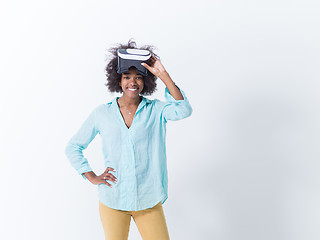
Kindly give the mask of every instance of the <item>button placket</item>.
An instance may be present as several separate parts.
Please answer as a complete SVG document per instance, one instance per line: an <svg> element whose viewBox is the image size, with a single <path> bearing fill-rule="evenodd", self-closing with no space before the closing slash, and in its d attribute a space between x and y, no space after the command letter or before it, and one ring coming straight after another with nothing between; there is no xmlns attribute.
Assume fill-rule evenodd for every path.
<svg viewBox="0 0 320 240"><path fill-rule="evenodd" d="M135 209L137 209L138 205L138 200L137 185L136 168L135 150L133 138L133 133L130 126L128 133L128 137L130 145L130 148L132 163L134 175L134 201Z"/></svg>

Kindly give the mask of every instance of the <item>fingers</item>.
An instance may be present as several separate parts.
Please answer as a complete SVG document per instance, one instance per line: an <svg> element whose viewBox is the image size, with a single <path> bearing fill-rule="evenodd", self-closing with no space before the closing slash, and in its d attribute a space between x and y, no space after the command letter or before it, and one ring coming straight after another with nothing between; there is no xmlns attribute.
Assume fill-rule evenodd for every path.
<svg viewBox="0 0 320 240"><path fill-rule="evenodd" d="M117 171L115 170L111 167L106 167L108 168L104 171L106 172L111 171L115 171L113 172Z"/></svg>
<svg viewBox="0 0 320 240"><path fill-rule="evenodd" d="M116 183L117 182L117 178L113 175L111 173L107 173L103 178L106 180L108 180L112 181Z"/></svg>
<svg viewBox="0 0 320 240"><path fill-rule="evenodd" d="M113 175L110 173L108 173L104 175L103 179L105 184L111 187L113 186L107 182L108 181L106 180L111 181L115 183L117 183L117 178Z"/></svg>
<svg viewBox="0 0 320 240"><path fill-rule="evenodd" d="M150 59L150 66L154 66L154 65L158 60L153 54Z"/></svg>
<svg viewBox="0 0 320 240"><path fill-rule="evenodd" d="M99 175L103 177L102 181L104 181L102 182L111 187L113 186L107 182L108 181L106 180L111 181L115 183L117 183L117 178L112 174L107 172L110 171L116 172L116 170L115 169L111 167L107 167L104 173L101 175Z"/></svg>
<svg viewBox="0 0 320 240"><path fill-rule="evenodd" d="M104 180L104 184L109 185L107 186L112 187L112 185L105 181Z"/></svg>
<svg viewBox="0 0 320 240"><path fill-rule="evenodd" d="M151 71L151 67L147 64L145 63L141 63L141 65L142 65L150 71Z"/></svg>
<svg viewBox="0 0 320 240"><path fill-rule="evenodd" d="M156 61L157 63L158 59L158 57L157 59L154 55L150 55L152 56L147 60L147 63L140 63L149 70L151 70L147 67L153 67Z"/></svg>

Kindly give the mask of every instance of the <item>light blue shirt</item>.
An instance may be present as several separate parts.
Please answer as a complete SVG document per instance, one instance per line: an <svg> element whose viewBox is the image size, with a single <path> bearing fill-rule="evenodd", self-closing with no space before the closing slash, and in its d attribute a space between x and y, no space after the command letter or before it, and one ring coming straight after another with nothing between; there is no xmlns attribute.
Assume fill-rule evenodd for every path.
<svg viewBox="0 0 320 240"><path fill-rule="evenodd" d="M105 165L105 168L111 167L117 171L110 171L117 179L117 183L107 180L112 186L112 188L105 184L98 184L98 198L105 205L114 209L130 211L137 211L153 207L159 202L164 203L168 197L168 180L166 150L166 124L168 120L175 121L183 119L191 115L193 110L184 92L176 85L180 90L184 98L183 100L175 100L166 87L165 90L165 102L157 99L151 100L143 96L136 111L130 129L126 126L117 103L118 97L113 98L109 103L97 105L76 133L67 144L65 152L73 168L86 179L83 173L88 172L92 170L88 161L83 155L83 151L95 137L99 133L102 139L102 148Z"/></svg>

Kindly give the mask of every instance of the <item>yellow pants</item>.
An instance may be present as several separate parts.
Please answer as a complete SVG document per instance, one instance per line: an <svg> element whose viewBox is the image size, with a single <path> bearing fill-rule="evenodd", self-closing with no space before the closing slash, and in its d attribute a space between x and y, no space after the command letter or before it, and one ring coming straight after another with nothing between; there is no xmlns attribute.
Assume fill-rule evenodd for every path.
<svg viewBox="0 0 320 240"><path fill-rule="evenodd" d="M127 240L129 232L131 217L132 216L139 231L143 240L169 240L169 235L164 214L161 202L154 206L154 207L138 211L128 211L118 210L110 208L99 201L99 210L100 216L104 231L106 240Z"/></svg>

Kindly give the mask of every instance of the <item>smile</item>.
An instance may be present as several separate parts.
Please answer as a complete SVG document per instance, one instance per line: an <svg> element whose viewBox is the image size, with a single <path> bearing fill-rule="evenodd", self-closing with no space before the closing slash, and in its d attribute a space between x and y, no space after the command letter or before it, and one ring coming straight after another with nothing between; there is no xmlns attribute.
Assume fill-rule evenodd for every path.
<svg viewBox="0 0 320 240"><path fill-rule="evenodd" d="M137 91L138 89L137 88L133 88L132 90L132 88L128 88L128 90L133 91Z"/></svg>

